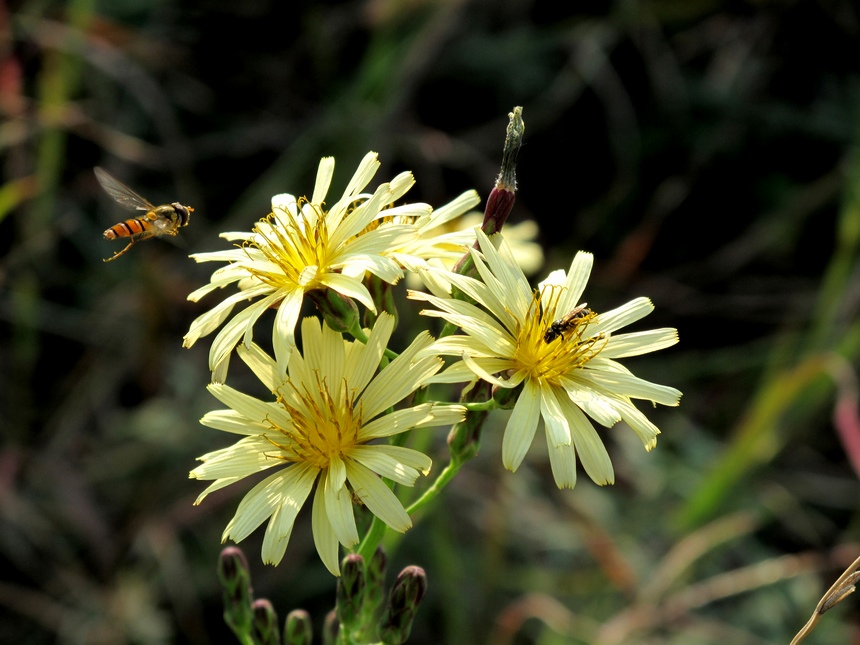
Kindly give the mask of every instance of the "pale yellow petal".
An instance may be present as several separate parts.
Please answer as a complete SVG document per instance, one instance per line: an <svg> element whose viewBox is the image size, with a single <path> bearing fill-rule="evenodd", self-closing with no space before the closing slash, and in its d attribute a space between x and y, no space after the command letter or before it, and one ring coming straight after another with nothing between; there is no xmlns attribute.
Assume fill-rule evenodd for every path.
<svg viewBox="0 0 860 645"><path fill-rule="evenodd" d="M356 490L369 510L392 529L399 532L404 532L412 526L412 522L401 503L390 489L370 470L355 462L348 462L347 466L350 485Z"/></svg>
<svg viewBox="0 0 860 645"><path fill-rule="evenodd" d="M322 562L331 573L336 576L340 576L338 555L339 547L339 542L329 521L326 506L325 493L318 487L314 497L312 509L312 529L315 546Z"/></svg>
<svg viewBox="0 0 860 645"><path fill-rule="evenodd" d="M537 385L528 379L515 405L504 432L502 448L502 460L505 467L513 472L519 467L531 444L535 434L540 416L540 393Z"/></svg>

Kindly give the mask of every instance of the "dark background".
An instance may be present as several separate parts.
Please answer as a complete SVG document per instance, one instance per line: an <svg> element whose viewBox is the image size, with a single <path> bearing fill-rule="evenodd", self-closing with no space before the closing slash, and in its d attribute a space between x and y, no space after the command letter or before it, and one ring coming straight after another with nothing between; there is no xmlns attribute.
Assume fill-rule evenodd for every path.
<svg viewBox="0 0 860 645"><path fill-rule="evenodd" d="M578 248L595 253L595 270L585 299L599 311L647 294L657 310L636 328L678 327L682 343L672 349L626 362L636 374L683 390L682 407L647 411L664 433L651 454L623 426L603 431L618 475L615 487L597 488L583 475L573 492L554 489L542 439L516 475L500 467L501 412L487 428L481 454L453 481L445 500L391 551L391 576L413 562L426 568L431 586L413 633L413 643L787 643L805 621L826 588L860 552L858 484L848 441L840 441L831 415L838 402L845 436L858 437L856 393L860 166L855 151L860 113L860 9L850 0L770 1L563 2L512 0L301 2L42 1L0 5L0 151L4 179L0 196L0 641L37 643L234 642L223 624L215 568L221 532L249 484L240 484L191 506L202 485L186 478L197 456L226 445L230 439L199 425L200 415L220 405L206 393L208 337L187 351L180 344L189 323L217 300L185 301L215 267L188 261L187 253L227 248L218 232L249 229L278 191L309 195L320 156L337 157L334 191L342 188L367 150L380 152L379 182L409 168L418 180L407 199L441 205L471 187L486 197L498 172L508 111L521 104L527 131L518 166L519 193L511 221L537 220L549 270L567 266ZM270 598L282 618L295 606L311 610L317 631L333 601L335 582L317 560L304 513L280 567L259 563L260 531L242 544L251 564L255 593ZM99 164L156 203L179 200L196 208L178 246L150 240L109 265L101 262L121 246L101 239L104 229L127 216L100 191L92 171ZM860 642L854 597L826 615L810 642ZM433 442L436 473L445 462L444 428Z"/></svg>

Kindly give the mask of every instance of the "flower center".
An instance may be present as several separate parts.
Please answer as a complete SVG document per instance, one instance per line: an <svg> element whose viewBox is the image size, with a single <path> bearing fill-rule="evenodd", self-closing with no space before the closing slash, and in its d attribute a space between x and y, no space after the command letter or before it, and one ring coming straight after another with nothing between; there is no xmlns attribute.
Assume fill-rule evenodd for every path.
<svg viewBox="0 0 860 645"><path fill-rule="evenodd" d="M281 287L310 289L318 274L327 268L331 251L329 241L330 237L324 213L320 205L307 202L306 198L301 198L293 208L280 208L253 226L254 236L244 244L260 251L269 264L251 261L247 266L247 270L263 282L275 288Z"/></svg>
<svg viewBox="0 0 860 645"><path fill-rule="evenodd" d="M287 428L274 428L286 438L284 443L269 439L283 452L277 457L288 461L305 462L321 469L328 467L332 457L337 456L343 458L358 441L358 433L361 426L361 406L355 407L354 394L343 397L331 394L325 381L317 376L317 391L299 390L291 380L285 385L294 391L289 403L286 397L279 395L278 400L291 417L291 426ZM349 392L344 383L343 392Z"/></svg>
<svg viewBox="0 0 860 645"><path fill-rule="evenodd" d="M532 378L551 380L583 367L605 347L607 341L604 334L588 335L588 326L597 319L597 314L583 307L570 312L558 312L557 307L561 288L553 285L544 288L554 289L546 308L541 307L541 291L533 291L533 299L522 328L518 330L515 359L521 368L526 370Z"/></svg>

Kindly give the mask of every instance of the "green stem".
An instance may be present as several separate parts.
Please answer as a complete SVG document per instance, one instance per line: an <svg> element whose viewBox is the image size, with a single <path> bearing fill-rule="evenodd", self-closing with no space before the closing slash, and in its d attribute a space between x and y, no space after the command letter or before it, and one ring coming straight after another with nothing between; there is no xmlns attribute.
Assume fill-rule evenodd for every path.
<svg viewBox="0 0 860 645"><path fill-rule="evenodd" d="M452 460L442 471L431 486L422 494L420 498L407 507L406 511L410 516L433 501L453 478L465 462ZM366 559L371 557L382 540L388 528L386 524L374 515L370 528L360 544L356 552Z"/></svg>
<svg viewBox="0 0 860 645"><path fill-rule="evenodd" d="M434 500L456 474L465 462L461 461L455 461L453 459L445 467L431 486L422 494L420 498L413 503L406 509L407 513L411 515L419 510Z"/></svg>
<svg viewBox="0 0 860 645"><path fill-rule="evenodd" d="M366 560L369 560L381 542L387 530L387 526L384 522L374 515L369 529L367 533L360 543L356 552Z"/></svg>
<svg viewBox="0 0 860 645"><path fill-rule="evenodd" d="M491 399L482 402L466 403L461 402L460 405L461 405L471 412L487 412L499 409L499 406L496 400L491 398Z"/></svg>
<svg viewBox="0 0 860 645"><path fill-rule="evenodd" d="M457 473L463 465L477 454L480 428L488 413L484 410L469 411L465 420L455 425L451 433L454 438L452 446L457 445L460 450L452 450L451 459L433 483L417 500L407 507L406 511L410 516L433 501ZM374 515L370 528L357 549L357 553L366 559L372 556L385 534L388 526ZM486 388L475 388L468 396L481 396ZM479 406L483 403L474 403Z"/></svg>
<svg viewBox="0 0 860 645"><path fill-rule="evenodd" d="M366 344L368 340L368 336L364 332L360 324L356 321L352 328L349 331L350 335L352 335L355 339L364 344Z"/></svg>

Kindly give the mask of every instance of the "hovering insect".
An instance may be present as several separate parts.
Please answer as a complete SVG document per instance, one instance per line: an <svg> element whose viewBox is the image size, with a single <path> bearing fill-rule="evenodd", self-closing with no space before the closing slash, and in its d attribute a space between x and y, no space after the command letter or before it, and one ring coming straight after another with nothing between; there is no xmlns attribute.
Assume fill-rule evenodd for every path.
<svg viewBox="0 0 860 645"><path fill-rule="evenodd" d="M593 313L586 306L587 303L583 303L559 319L551 323L544 335L544 339L545 343L550 343L567 332L574 328L578 321Z"/></svg>
<svg viewBox="0 0 860 645"><path fill-rule="evenodd" d="M146 211L143 216L128 219L113 226L104 232L104 238L110 240L118 238L129 237L130 241L126 247L109 258L104 259L105 263L114 260L128 251L135 242L156 236L165 235L176 236L179 228L189 223L190 214L194 209L177 202L156 206L113 177L101 168L96 166L94 172L100 184L107 194L120 204L130 210Z"/></svg>

